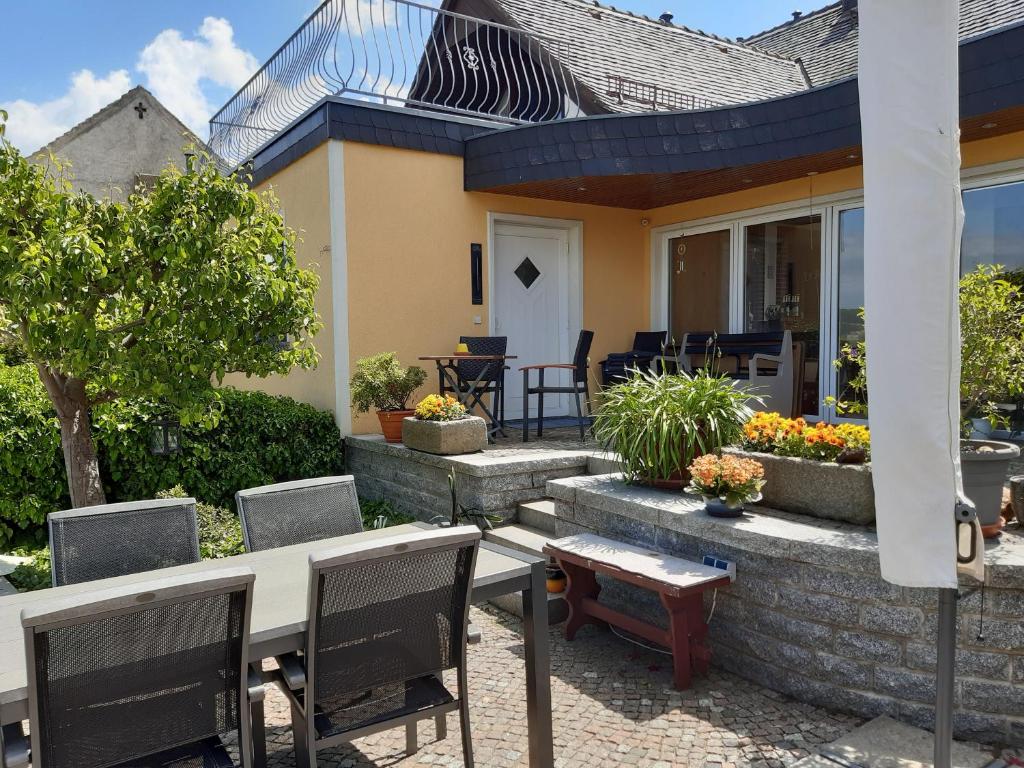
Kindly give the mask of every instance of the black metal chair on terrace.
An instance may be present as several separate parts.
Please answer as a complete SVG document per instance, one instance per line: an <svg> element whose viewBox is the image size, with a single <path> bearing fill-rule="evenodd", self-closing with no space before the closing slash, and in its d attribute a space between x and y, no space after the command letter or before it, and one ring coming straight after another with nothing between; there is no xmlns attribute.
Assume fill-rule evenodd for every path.
<svg viewBox="0 0 1024 768"><path fill-rule="evenodd" d="M354 478L348 475L285 482L243 490L236 493L236 504L240 516L245 546L249 552L315 541L360 532L363 528Z"/></svg>
<svg viewBox="0 0 1024 768"><path fill-rule="evenodd" d="M586 403L588 417L591 413L588 378L589 366L589 355L594 333L588 330L581 330L572 363L556 363L527 366L520 369L523 373L523 442L529 442L529 399L531 395L537 395L538 404L537 413L537 438L543 435L544 407L544 397L548 394L570 394L574 396L581 442L585 439L585 423L580 398L582 394ZM557 377L562 370L570 371L571 383L567 385L556 383L545 384L545 371L554 371ZM538 381L536 386L530 386L530 371L538 371Z"/></svg>
<svg viewBox="0 0 1024 768"><path fill-rule="evenodd" d="M665 346L667 331L651 332L640 331L635 334L630 352L610 353L607 358L600 363L602 374L602 383L607 386L616 384L626 380L634 370L649 370L655 357L662 354Z"/></svg>
<svg viewBox="0 0 1024 768"><path fill-rule="evenodd" d="M439 739L445 738L444 714L459 710L465 766L473 766L467 691L466 634L471 582L481 532L474 525L412 533L337 548L311 556L307 642L303 657L294 654L280 657L275 679L290 702L297 765L316 768L318 751L370 734L405 725L407 752L417 751L417 722L434 717ZM458 698L444 685L442 672L455 670Z"/></svg>
<svg viewBox="0 0 1024 768"><path fill-rule="evenodd" d="M492 397L490 411L495 430L505 436L504 427L504 383L507 366L500 362L490 361L463 360L456 363L456 371L461 393L473 392L473 401L467 404L468 411L481 402L481 398L489 393ZM488 336L484 337L460 336L460 343L466 344L470 355L505 355L507 351L507 336ZM446 390L445 383L442 379L442 395Z"/></svg>
<svg viewBox="0 0 1024 768"><path fill-rule="evenodd" d="M53 587L158 569L200 561L195 498L140 501L102 505L52 513L48 517L49 538Z"/></svg>
<svg viewBox="0 0 1024 768"><path fill-rule="evenodd" d="M241 768L253 766L252 735L246 709L253 695L262 696L262 686L248 674L248 639L254 574L248 568L218 570L217 575L186 574L79 594L47 607L22 610L21 619L25 634L32 765L38 768L197 768L228 768L235 765L220 736L237 734Z"/></svg>

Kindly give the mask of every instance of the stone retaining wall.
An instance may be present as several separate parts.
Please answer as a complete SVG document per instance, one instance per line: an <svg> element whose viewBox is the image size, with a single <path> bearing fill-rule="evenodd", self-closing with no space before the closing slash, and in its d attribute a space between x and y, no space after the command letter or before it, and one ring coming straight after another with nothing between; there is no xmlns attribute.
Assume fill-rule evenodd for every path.
<svg viewBox="0 0 1024 768"><path fill-rule="evenodd" d="M363 499L387 499L399 510L426 522L438 516L449 517L451 508L447 473L456 468L460 504L468 508L476 508L507 520L514 519L518 503L545 498L547 481L586 474L589 451L537 451L521 452L494 450L463 456L439 456L408 449L404 445L386 443L381 436L358 436L345 438L347 471L355 476L358 493Z"/></svg>
<svg viewBox="0 0 1024 768"><path fill-rule="evenodd" d="M709 552L737 563L737 580L719 593L709 632L716 665L805 702L871 717L885 714L922 727L933 726L937 591L896 587L880 579L876 536L868 529L778 512L755 512L735 521L710 518L703 512L701 500L650 489L627 486L611 475L552 481L547 494L556 499L558 536L590 531L697 561ZM998 544L989 544L983 640L978 638L981 592L966 593L960 601L955 726L958 737L997 743L1024 744L1024 534L1006 533ZM604 582L610 603L627 603L633 611L662 619L662 610L650 596L629 586Z"/></svg>

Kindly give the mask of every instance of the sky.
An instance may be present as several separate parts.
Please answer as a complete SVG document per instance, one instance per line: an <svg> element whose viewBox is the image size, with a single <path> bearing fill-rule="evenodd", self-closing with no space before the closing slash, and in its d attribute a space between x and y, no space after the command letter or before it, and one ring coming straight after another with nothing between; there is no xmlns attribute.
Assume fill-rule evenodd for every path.
<svg viewBox="0 0 1024 768"><path fill-rule="evenodd" d="M111 102L135 85L144 85L201 138L207 136L206 121L292 33L317 5L316 0L27 0L0 0L6 30L21 32L5 35L0 63L0 107L9 113L7 137L24 152L32 152ZM605 4L655 17L668 10L674 14L676 23L733 38L752 34L788 20L796 0L614 0ZM828 2L818 0L806 12ZM389 0L357 0L378 4Z"/></svg>

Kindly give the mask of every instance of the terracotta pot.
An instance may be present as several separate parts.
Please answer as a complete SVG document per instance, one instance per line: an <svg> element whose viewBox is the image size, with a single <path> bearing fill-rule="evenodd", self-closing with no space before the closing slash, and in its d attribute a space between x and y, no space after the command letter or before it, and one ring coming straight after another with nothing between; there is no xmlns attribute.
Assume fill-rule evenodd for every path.
<svg viewBox="0 0 1024 768"><path fill-rule="evenodd" d="M666 490L681 490L689 484L691 478L688 469L681 472L675 472L670 477L654 479L650 484L656 488Z"/></svg>
<svg viewBox="0 0 1024 768"><path fill-rule="evenodd" d="M402 429L403 419L414 415L415 410L394 410L392 411L377 411L377 413L385 440L390 443L402 443Z"/></svg>

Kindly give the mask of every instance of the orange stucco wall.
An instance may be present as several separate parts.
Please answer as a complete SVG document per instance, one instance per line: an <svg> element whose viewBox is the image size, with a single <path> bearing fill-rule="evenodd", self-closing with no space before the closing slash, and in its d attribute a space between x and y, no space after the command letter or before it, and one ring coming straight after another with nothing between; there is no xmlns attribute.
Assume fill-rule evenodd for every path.
<svg viewBox="0 0 1024 768"><path fill-rule="evenodd" d="M488 211L582 221L583 327L596 331L591 360L595 365L607 352L628 348L635 330L645 329L649 321L649 265L639 211L463 192L463 160L458 157L346 142L344 148L351 365L359 358L381 351L396 351L404 364L413 364L418 355L451 352L460 335L487 335L488 306L472 306L469 267L470 243L483 244L486 281ZM353 428L356 433L378 430L373 414L356 418ZM436 376L430 367L427 384L436 392ZM480 316L482 324L474 325L473 316Z"/></svg>
<svg viewBox="0 0 1024 768"><path fill-rule="evenodd" d="M273 375L265 378L247 378L241 375L227 376L226 383L241 388L262 390L275 395L286 395L320 408L333 411L335 406L334 360L333 356L334 322L331 293L330 215L329 210L327 145L323 144L260 185L258 189L272 188L278 198L287 224L298 232L300 239L295 249L299 266L315 271L321 278L315 305L324 327L312 341L321 359L315 370L294 370L286 376Z"/></svg>

